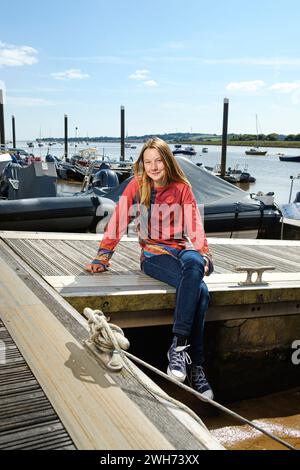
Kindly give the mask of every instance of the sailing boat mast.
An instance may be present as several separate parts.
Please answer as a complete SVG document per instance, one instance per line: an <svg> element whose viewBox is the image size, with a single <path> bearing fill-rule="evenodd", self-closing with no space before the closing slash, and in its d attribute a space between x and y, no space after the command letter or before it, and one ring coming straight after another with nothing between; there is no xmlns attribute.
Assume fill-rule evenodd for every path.
<svg viewBox="0 0 300 470"><path fill-rule="evenodd" d="M267 153L267 151L259 149L258 140L259 140L258 135L258 127L259 125L258 116L259 115L255 114L256 118L256 146L252 148L249 149L251 150L246 150L245 153L247 155L266 155Z"/></svg>
<svg viewBox="0 0 300 470"><path fill-rule="evenodd" d="M38 141L38 145L39 147L43 147L44 144L42 143L41 139L42 131L41 126L40 124L39 139L37 139Z"/></svg>
<svg viewBox="0 0 300 470"><path fill-rule="evenodd" d="M256 113L255 117L256 115L256 148L260 147L258 145L258 118Z"/></svg>

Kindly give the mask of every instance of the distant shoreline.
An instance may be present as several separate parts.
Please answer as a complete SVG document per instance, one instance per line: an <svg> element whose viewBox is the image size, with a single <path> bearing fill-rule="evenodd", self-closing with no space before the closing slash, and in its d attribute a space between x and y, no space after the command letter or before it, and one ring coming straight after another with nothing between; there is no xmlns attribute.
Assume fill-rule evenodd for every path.
<svg viewBox="0 0 300 470"><path fill-rule="evenodd" d="M210 140L182 139L171 139L165 138L164 140L170 145L180 144L183 145L197 145L205 147L206 146L222 146L222 140ZM268 148L272 147L291 148L300 148L300 141L282 141L284 140L271 141L258 141L258 146ZM67 143L74 143L81 144L79 143L95 144L120 143L120 139L116 138L109 138L108 136L107 140L103 140L106 138L95 138L95 141L91 138L87 139L75 138L69 138ZM252 140L246 141L228 140L227 145L229 146L256 147L256 141ZM129 144L144 144L148 139L129 138L125 140ZM64 138L52 138L50 139L41 139L39 140L45 144L50 141L55 142L62 144L64 143Z"/></svg>
<svg viewBox="0 0 300 470"><path fill-rule="evenodd" d="M267 147L296 148L300 148L300 141L294 142L296 141L261 141L259 143L259 147ZM188 145L193 145L210 146L214 145L217 146L221 146L222 144L221 140L219 141L187 141L182 142L181 140L179 144ZM257 146L255 141L228 141L226 145L230 146L253 147ZM177 143L172 141L167 143L171 144Z"/></svg>

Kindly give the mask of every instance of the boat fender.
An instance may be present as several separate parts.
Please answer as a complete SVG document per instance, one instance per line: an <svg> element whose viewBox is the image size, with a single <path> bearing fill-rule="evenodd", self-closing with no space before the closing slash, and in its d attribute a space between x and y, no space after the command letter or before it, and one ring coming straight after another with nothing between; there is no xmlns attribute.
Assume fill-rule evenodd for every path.
<svg viewBox="0 0 300 470"><path fill-rule="evenodd" d="M51 162L56 163L56 158L50 154L47 154L45 158L46 163L47 162Z"/></svg>
<svg viewBox="0 0 300 470"><path fill-rule="evenodd" d="M111 165L109 163L105 162L104 162L99 166L99 170L106 169L111 169Z"/></svg>
<svg viewBox="0 0 300 470"><path fill-rule="evenodd" d="M113 170L106 168L108 169L102 169L96 173L94 174L92 184L93 187L109 187L109 188L118 186L119 184L119 180L117 175Z"/></svg>

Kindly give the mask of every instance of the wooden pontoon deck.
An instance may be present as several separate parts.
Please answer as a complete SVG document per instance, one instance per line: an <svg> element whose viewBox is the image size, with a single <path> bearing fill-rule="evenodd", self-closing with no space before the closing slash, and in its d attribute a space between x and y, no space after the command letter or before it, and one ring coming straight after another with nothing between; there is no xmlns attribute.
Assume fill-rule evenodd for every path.
<svg viewBox="0 0 300 470"><path fill-rule="evenodd" d="M116 322L122 327L146 326L172 323L172 310L175 304L175 289L142 273L139 262L140 250L137 240L125 237L120 243L114 255L110 272L91 275L84 271L84 265L94 257L101 235L83 234L56 234L0 232L3 246L9 249L35 271L51 287L81 313L85 306L101 309L110 316L112 322ZM210 306L206 321L225 320L267 316L296 314L300 313L300 241L215 239L211 238L209 242L215 263L215 273L206 279L211 295ZM237 265L250 266L272 265L276 269L272 272L265 272L263 278L268 282L267 286L242 287L237 284L246 279L246 274L233 271Z"/></svg>
<svg viewBox="0 0 300 470"><path fill-rule="evenodd" d="M50 237L45 243L46 235L2 234L0 242L0 316L5 338L17 347L25 360L23 364L25 373L16 373L16 387L22 391L23 403L30 413L37 402L37 396L26 396L26 381L29 376L38 388L41 407L41 413L55 421L57 428L48 427L49 433L38 445L32 436L38 429L33 421L27 422L20 406L20 418L16 422L16 432L12 435L8 409L12 404L6 388L0 397L2 412L0 416L0 447L5 448L23 448L23 443L32 442L32 448L47 449L52 438L53 448L61 448L63 443L66 448L107 450L114 449L182 449L218 449L223 448L209 433L186 413L163 400L159 400L124 369L118 374L111 374L102 369L93 356L83 347L82 342L88 335L86 320L47 282L46 276L42 276L40 270L47 269L46 274L62 273L83 274L82 278L88 279L82 268L82 263L89 259L89 251L84 256L72 247L72 236ZM0 364L1 378L9 384L11 371L6 360L4 365ZM66 262L68 242L72 252L70 260ZM90 252L97 243L91 238ZM16 242L16 247L12 248L11 242ZM38 413L35 417L38 423L40 419ZM58 243L60 251L52 243ZM24 241L27 248L21 247ZM78 256L74 262L75 252Z"/></svg>
<svg viewBox="0 0 300 470"><path fill-rule="evenodd" d="M172 323L172 310L175 304L175 289L145 275L140 271L139 260L140 250L137 240L125 237L120 243L114 256L109 272L93 275L84 271L84 265L93 258L101 235L15 232L0 232L0 316L6 337L10 335L21 353L46 396L40 399L46 404L47 398L51 404L51 419L57 415L60 435L57 446L62 442L79 449L189 449L222 448L219 444L189 416L155 397L125 370L118 374L107 374L81 344L88 335L86 320L80 315L84 307L100 308L111 317L111 321L123 327L152 326ZM300 311L300 241L210 239L209 243L215 260L215 273L206 279L211 295L207 321L287 315L298 315ZM246 274L233 271L236 265L252 266L273 265L276 271L263 273L268 285L245 287L237 284L246 279ZM0 445L3 436L10 431L6 420L2 426L0 417ZM0 365L0 373L9 380L9 374ZM22 389L25 376L16 374ZM17 438L8 445L19 446ZM30 425L27 429L30 437Z"/></svg>

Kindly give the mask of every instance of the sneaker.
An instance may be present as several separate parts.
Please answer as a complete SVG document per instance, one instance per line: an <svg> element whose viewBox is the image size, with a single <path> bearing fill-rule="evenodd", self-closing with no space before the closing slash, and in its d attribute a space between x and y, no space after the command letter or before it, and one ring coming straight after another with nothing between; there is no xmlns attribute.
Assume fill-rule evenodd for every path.
<svg viewBox="0 0 300 470"><path fill-rule="evenodd" d="M189 378L190 386L195 390L200 393L205 397L212 399L214 398L213 392L210 385L207 380L202 366L200 365L192 365L190 369Z"/></svg>
<svg viewBox="0 0 300 470"><path fill-rule="evenodd" d="M190 358L187 352L186 352L190 345L177 346L177 339L175 336L169 350L167 354L169 362L169 365L167 370L167 374L180 382L184 382L186 378L187 374L187 364L191 364Z"/></svg>

